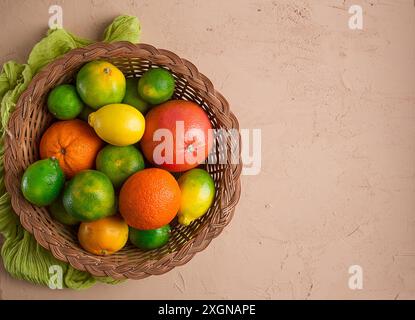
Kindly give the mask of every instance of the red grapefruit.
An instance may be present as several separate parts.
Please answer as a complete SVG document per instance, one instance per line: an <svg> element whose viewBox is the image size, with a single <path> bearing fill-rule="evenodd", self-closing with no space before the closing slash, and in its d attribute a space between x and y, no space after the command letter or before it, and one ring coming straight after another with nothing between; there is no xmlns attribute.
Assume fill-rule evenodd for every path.
<svg viewBox="0 0 415 320"><path fill-rule="evenodd" d="M146 127L145 132L140 142L142 150L147 160L161 168L173 172L179 172L186 171L195 167L204 162L212 148L213 140L212 126L207 115L201 107L193 102L182 100L170 100L151 109L147 114L145 118L146 122Z"/></svg>

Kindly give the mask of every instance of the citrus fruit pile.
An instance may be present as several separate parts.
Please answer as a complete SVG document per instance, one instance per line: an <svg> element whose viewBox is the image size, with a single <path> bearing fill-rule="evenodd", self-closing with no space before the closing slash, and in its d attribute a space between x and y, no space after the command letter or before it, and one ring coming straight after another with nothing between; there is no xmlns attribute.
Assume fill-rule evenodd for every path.
<svg viewBox="0 0 415 320"><path fill-rule="evenodd" d="M47 206L52 217L61 223L77 228L79 244L88 252L98 255L107 255L117 252L125 246L128 240L142 250L151 250L161 247L169 241L171 229L170 224L177 215L179 224L187 226L207 212L213 203L215 195L215 184L209 173L198 166L205 161L212 147L212 125L206 113L198 104L189 101L172 99L175 91L175 77L165 68L151 68L139 78L126 78L122 71L108 61L96 60L85 64L78 72L74 83L58 85L49 92L46 105L56 120L42 135L39 147L40 160L30 165L24 173L21 182L22 193L26 200L37 206Z"/></svg>

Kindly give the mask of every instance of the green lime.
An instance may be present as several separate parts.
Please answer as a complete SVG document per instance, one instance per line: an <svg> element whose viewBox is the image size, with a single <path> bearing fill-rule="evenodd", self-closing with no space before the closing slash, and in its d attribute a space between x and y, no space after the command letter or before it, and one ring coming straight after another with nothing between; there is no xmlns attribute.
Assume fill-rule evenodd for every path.
<svg viewBox="0 0 415 320"><path fill-rule="evenodd" d="M93 221L115 214L115 195L113 186L109 178L101 172L94 170L85 170L80 172L71 179L64 190L63 199L63 204L67 212L75 218L81 221Z"/></svg>
<svg viewBox="0 0 415 320"><path fill-rule="evenodd" d="M138 79L136 78L130 78L126 79L126 92L123 101L121 102L132 106L139 110L142 114L144 114L148 111L149 107L150 107L148 103L141 98L138 93Z"/></svg>
<svg viewBox="0 0 415 320"><path fill-rule="evenodd" d="M75 86L68 84L64 84L56 87L49 93L47 101L48 110L58 119L63 120L67 120L76 118L81 111L83 107L83 103L77 93Z"/></svg>
<svg viewBox="0 0 415 320"><path fill-rule="evenodd" d="M89 114L90 114L96 111L88 106L85 105L82 110L78 116L81 120L88 122L88 120Z"/></svg>
<svg viewBox="0 0 415 320"><path fill-rule="evenodd" d="M175 82L174 78L170 72L164 69L160 68L155 68L149 70L145 72L139 80L138 85L138 93L141 98L148 102L152 104L159 104L168 100L172 97L175 87Z"/></svg>
<svg viewBox="0 0 415 320"><path fill-rule="evenodd" d="M75 225L80 221L76 219L71 215L69 215L63 205L62 198L62 192L60 196L53 202L49 205L49 211L53 218L66 225Z"/></svg>
<svg viewBox="0 0 415 320"><path fill-rule="evenodd" d="M96 169L108 176L111 181L116 188L120 187L127 178L136 172L144 169L144 159L140 151L132 145L126 146L120 146L106 145L98 154L96 160Z"/></svg>
<svg viewBox="0 0 415 320"><path fill-rule="evenodd" d="M132 243L139 248L145 250L150 250L155 249L161 247L167 243L170 237L171 230L170 225L166 225L157 229L147 230L140 230L130 227L129 234L129 238Z"/></svg>
<svg viewBox="0 0 415 320"><path fill-rule="evenodd" d="M65 177L63 172L56 158L49 158L47 159L39 160L29 166L24 173L21 182L21 189L24 196L28 201L38 206L45 206L51 204L59 195L64 185Z"/></svg>

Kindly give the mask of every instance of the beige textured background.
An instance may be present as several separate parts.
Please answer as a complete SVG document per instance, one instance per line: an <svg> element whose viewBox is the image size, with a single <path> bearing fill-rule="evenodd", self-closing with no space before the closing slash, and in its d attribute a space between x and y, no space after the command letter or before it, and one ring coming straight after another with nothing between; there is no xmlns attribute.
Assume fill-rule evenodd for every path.
<svg viewBox="0 0 415 320"><path fill-rule="evenodd" d="M130 281L115 287L100 285L86 291L53 291L13 279L0 270L0 294L3 299L57 298L136 299L153 298L240 299L320 298L373 299L415 299L415 8L413 0L397 0L235 1L103 1L70 1L0 0L0 63L13 58L23 63L32 46L46 32L49 4L60 4L64 11L64 27L78 35L96 38L115 16L122 13L137 15L142 23L142 41L171 50L194 62L229 100L243 128L262 128L262 169L259 175L242 177L243 191L233 222L207 250L199 254L188 264L165 275L138 281ZM347 28L350 4L361 4L364 10L364 30L355 32ZM351 291L348 287L348 267L354 264L362 265L364 273L364 290Z"/></svg>

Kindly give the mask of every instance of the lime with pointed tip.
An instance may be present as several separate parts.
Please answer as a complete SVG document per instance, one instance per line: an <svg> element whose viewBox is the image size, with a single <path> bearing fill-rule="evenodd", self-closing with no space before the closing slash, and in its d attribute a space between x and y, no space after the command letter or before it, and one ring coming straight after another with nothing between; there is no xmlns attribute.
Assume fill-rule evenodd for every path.
<svg viewBox="0 0 415 320"><path fill-rule="evenodd" d="M215 184L213 179L209 173L206 170L198 168L194 168L184 173L178 180L181 191L181 205L178 214L178 220L180 224L187 226L192 222L206 214L214 201L215 193Z"/></svg>

